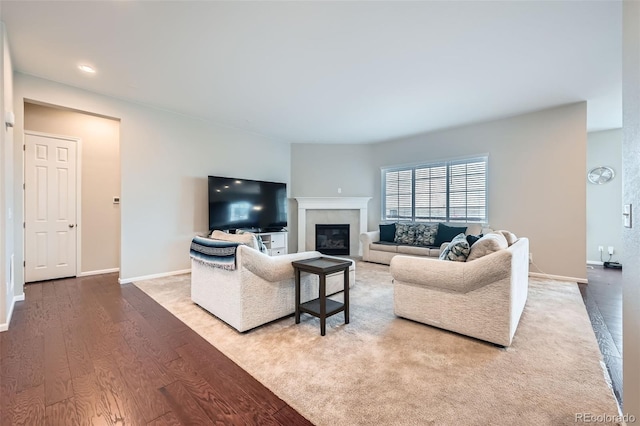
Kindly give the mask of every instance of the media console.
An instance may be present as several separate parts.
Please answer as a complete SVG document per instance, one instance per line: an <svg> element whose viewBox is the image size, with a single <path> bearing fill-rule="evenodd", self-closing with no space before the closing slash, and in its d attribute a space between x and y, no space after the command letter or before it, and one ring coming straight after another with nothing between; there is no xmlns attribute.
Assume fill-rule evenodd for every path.
<svg viewBox="0 0 640 426"><path fill-rule="evenodd" d="M264 244L267 249L267 253L271 256L276 256L283 255L288 253L288 232L263 232L255 234L260 236Z"/></svg>

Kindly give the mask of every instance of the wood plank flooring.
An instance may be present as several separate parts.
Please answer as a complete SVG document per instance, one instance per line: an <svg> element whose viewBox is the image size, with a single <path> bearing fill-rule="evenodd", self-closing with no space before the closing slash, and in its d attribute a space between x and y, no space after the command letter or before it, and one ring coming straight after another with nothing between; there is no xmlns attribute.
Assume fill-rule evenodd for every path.
<svg viewBox="0 0 640 426"><path fill-rule="evenodd" d="M608 269L598 266L588 267L588 285L580 284L580 289L605 363L611 379L614 393L621 407L623 400L622 388L622 274L622 270Z"/></svg>
<svg viewBox="0 0 640 426"><path fill-rule="evenodd" d="M25 285L25 302L18 302L8 331L0 333L0 425L312 425L307 420L197 334L132 284L119 286L116 273L97 276L59 280Z"/></svg>

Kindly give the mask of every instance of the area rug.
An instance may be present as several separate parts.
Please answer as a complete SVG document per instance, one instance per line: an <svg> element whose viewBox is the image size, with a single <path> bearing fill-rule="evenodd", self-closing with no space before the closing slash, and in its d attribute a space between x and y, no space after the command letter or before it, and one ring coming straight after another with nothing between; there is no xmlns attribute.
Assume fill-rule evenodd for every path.
<svg viewBox="0 0 640 426"><path fill-rule="evenodd" d="M291 316L245 333L239 333L190 301L190 274L137 282L135 284L316 425L479 425L502 424L533 425L569 425L586 418L603 420L598 424L617 424L617 406L601 364L601 357L589 319L576 284L531 278L528 300L512 345L506 349L457 334L396 317L393 312L393 284L387 266L358 262L356 268L356 282L350 293L350 324L344 325L342 313L328 319L326 336L320 336L319 320L303 314L301 324L296 325Z"/></svg>

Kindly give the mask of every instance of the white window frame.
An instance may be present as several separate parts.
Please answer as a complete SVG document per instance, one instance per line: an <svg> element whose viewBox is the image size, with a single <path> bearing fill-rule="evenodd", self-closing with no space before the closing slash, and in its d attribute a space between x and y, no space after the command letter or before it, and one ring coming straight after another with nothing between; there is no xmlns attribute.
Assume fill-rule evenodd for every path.
<svg viewBox="0 0 640 426"><path fill-rule="evenodd" d="M385 222L420 222L429 223L436 222L459 223L473 223L488 224L488 177L489 159L487 154L478 156L461 158L424 163L381 168L381 220ZM462 217L452 215L451 196L455 192L451 190L451 173L452 167L480 162L484 163L484 211L481 218L468 216ZM444 177L446 188L444 192L445 199L444 214L421 216L416 213L416 170L431 169L445 167ZM406 207L404 216L399 210L396 217L386 215L387 209L387 181L387 175L394 172L411 173L410 182L405 179L405 184L410 183L410 193L404 194L410 197L410 207ZM463 207L457 208L469 209L467 196ZM419 181L428 181L431 186L431 178L418 178ZM442 205L428 209L431 210L443 210ZM430 191L429 202L434 198ZM406 209L410 209L410 214L406 214ZM470 176L466 173L461 176Z"/></svg>

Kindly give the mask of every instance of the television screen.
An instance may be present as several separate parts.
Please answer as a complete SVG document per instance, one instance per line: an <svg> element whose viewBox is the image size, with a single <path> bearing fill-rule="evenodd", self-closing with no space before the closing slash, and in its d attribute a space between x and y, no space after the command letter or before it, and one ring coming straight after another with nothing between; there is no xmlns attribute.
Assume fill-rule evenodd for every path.
<svg viewBox="0 0 640 426"><path fill-rule="evenodd" d="M213 176L208 176L209 202L209 231L216 229L223 230L248 229L265 232L278 231L287 226L287 202L286 183L281 183Z"/></svg>

